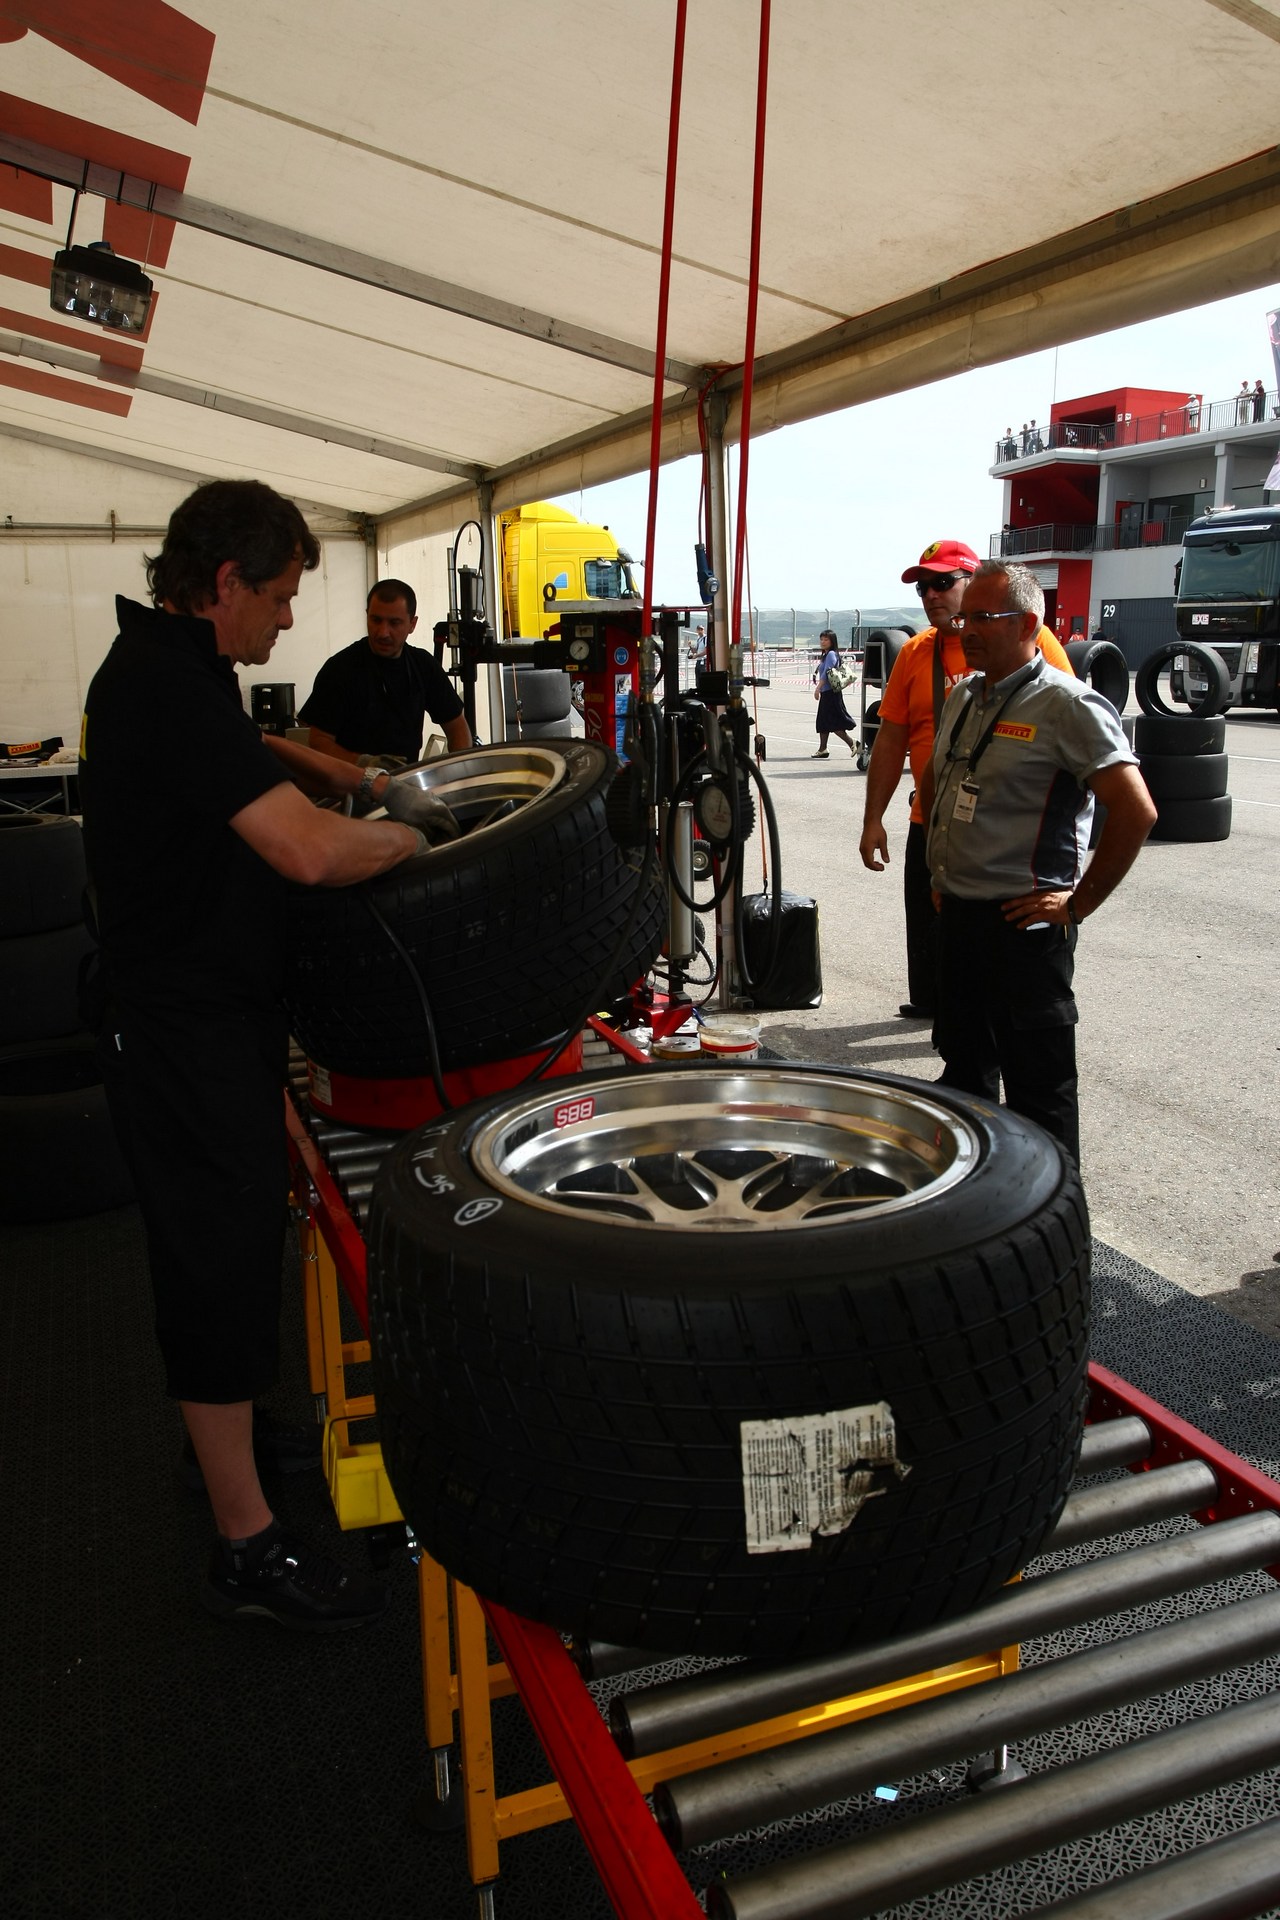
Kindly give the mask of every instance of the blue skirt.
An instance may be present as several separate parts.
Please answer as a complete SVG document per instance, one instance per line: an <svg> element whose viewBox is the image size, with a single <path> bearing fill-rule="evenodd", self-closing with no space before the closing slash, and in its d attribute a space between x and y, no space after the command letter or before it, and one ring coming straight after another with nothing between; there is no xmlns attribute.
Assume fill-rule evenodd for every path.
<svg viewBox="0 0 1280 1920"><path fill-rule="evenodd" d="M841 692L829 687L823 690L817 703L815 728L818 733L831 733L846 732L853 728L855 723L845 706Z"/></svg>

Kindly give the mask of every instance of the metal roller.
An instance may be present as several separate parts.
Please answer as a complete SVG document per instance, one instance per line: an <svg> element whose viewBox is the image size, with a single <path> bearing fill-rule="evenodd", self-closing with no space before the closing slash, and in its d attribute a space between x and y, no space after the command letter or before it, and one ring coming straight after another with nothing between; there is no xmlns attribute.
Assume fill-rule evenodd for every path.
<svg viewBox="0 0 1280 1920"><path fill-rule="evenodd" d="M1100 1473L1115 1468L1128 1467L1149 1457L1152 1447L1152 1436L1147 1424L1136 1415L1097 1423L1085 1428L1076 1472L1081 1477Z"/></svg>
<svg viewBox="0 0 1280 1920"><path fill-rule="evenodd" d="M1037 1911L1035 1920L1247 1920L1280 1903L1280 1819L1273 1819L1165 1861L1145 1871Z"/></svg>
<svg viewBox="0 0 1280 1920"><path fill-rule="evenodd" d="M1218 1483L1211 1469L1202 1461L1180 1462L1098 1487L1073 1491L1053 1532L1040 1548L1044 1555L1180 1515L1188 1515L1209 1507L1218 1498Z"/></svg>
<svg viewBox="0 0 1280 1920"><path fill-rule="evenodd" d="M863 1790L1069 1723L1268 1655L1280 1647L1280 1590L1068 1657L761 1753L749 1755L663 1783L654 1792L654 1812L670 1844L679 1851L821 1806Z"/></svg>
<svg viewBox="0 0 1280 1920"><path fill-rule="evenodd" d="M610 1727L627 1757L637 1757L850 1694L1002 1646L1010 1645L1275 1563L1280 1557L1280 1515L1263 1511L1128 1552L1010 1586L964 1616L871 1647L778 1667L750 1663L642 1690L610 1702Z"/></svg>
<svg viewBox="0 0 1280 1920"><path fill-rule="evenodd" d="M661 1664L667 1656L652 1651L625 1647L593 1639L583 1640L574 1639L568 1646L569 1655L582 1678L587 1681L595 1681Z"/></svg>
<svg viewBox="0 0 1280 1920"><path fill-rule="evenodd" d="M710 1920L866 1920L881 1910L1125 1820L1274 1765L1280 1745L1280 1699L1271 1694L1075 1763L801 1860L774 1865L736 1881L710 1884L707 1903ZM1214 1920L1223 1920L1229 1909L1213 1909Z"/></svg>

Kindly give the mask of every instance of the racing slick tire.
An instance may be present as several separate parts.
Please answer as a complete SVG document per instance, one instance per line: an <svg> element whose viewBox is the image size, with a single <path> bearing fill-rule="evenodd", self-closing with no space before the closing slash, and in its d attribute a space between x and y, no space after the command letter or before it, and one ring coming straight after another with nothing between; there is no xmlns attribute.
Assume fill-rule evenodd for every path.
<svg viewBox="0 0 1280 1920"><path fill-rule="evenodd" d="M1141 760L1150 755L1174 756L1211 755L1225 751L1226 721L1221 715L1205 717L1157 715L1143 713L1135 717L1132 743Z"/></svg>
<svg viewBox="0 0 1280 1920"><path fill-rule="evenodd" d="M498 745L459 752L392 776L414 782L450 805L464 830L459 840L433 847L368 882L346 888L298 888L291 891L285 997L293 1033L310 1059L334 1072L365 1077L416 1076L427 1071L426 997L444 1071L531 1052L562 1037L595 987L599 1005L620 995L647 971L662 942L666 896L657 862L619 849L605 821L606 796L616 765L613 754L596 742L561 740Z"/></svg>
<svg viewBox="0 0 1280 1920"><path fill-rule="evenodd" d="M1189 755L1171 754L1167 755L1151 754L1141 758L1140 771L1153 800L1160 804L1170 801L1192 801L1226 796L1228 780L1228 755L1224 752Z"/></svg>
<svg viewBox="0 0 1280 1920"><path fill-rule="evenodd" d="M1232 800L1229 794L1214 798L1171 800L1157 803L1157 817L1149 836L1152 840L1181 843L1206 843L1226 840L1230 835L1232 815Z"/></svg>
<svg viewBox="0 0 1280 1920"><path fill-rule="evenodd" d="M86 875L82 833L78 821L64 814L25 813L0 815L0 939L42 933L79 923Z"/></svg>
<svg viewBox="0 0 1280 1920"><path fill-rule="evenodd" d="M6 1175L0 1186L0 1219L7 1223L48 1221L96 1213L128 1203L133 1197L132 1182L116 1141L91 1035L0 1048L0 1160Z"/></svg>
<svg viewBox="0 0 1280 1920"><path fill-rule="evenodd" d="M1214 647L1198 642L1177 640L1160 645L1138 666L1135 676L1135 689L1140 707L1146 714L1174 718L1190 716L1202 719L1221 715L1230 700L1231 677L1225 661ZM1206 686L1198 701L1188 702L1186 706L1170 705L1165 699L1159 685L1160 673L1179 656L1185 656L1198 663L1205 676Z"/></svg>
<svg viewBox="0 0 1280 1920"><path fill-rule="evenodd" d="M455 1576L517 1612L579 1635L676 1654L796 1656L908 1630L976 1605L1035 1555L1063 1505L1080 1439L1088 1346L1089 1226L1077 1172L1055 1141L1006 1109L889 1075L771 1062L594 1073L477 1103L411 1134L390 1153L374 1189L368 1232L370 1324L382 1455L415 1538Z"/></svg>
<svg viewBox="0 0 1280 1920"><path fill-rule="evenodd" d="M1069 642L1064 649L1076 678L1087 682L1108 701L1121 714L1129 698L1130 686L1129 666L1121 649L1112 642L1102 639Z"/></svg>

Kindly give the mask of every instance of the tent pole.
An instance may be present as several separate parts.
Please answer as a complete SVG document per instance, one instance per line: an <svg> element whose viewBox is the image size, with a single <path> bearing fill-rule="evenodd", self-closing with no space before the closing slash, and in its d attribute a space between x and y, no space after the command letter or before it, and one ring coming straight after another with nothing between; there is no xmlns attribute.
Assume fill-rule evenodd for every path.
<svg viewBox="0 0 1280 1920"><path fill-rule="evenodd" d="M729 406L727 398L713 391L706 400L706 477L709 560L720 587L709 610L708 668L726 670L729 662L730 610L733 603L729 533L727 452L723 434ZM716 999L722 1010L732 1008L736 953L734 928L736 885L731 883L717 909L717 951L719 959L719 982Z"/></svg>

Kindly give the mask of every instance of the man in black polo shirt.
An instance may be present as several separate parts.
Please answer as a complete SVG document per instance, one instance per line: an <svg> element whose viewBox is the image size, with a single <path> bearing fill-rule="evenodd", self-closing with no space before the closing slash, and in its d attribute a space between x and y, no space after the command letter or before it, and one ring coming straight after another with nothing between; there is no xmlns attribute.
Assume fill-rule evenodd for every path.
<svg viewBox="0 0 1280 1920"><path fill-rule="evenodd" d="M374 585L367 599L367 636L332 656L319 671L310 695L298 714L300 723L311 728L310 745L336 758L361 763L390 759L408 764L420 760L425 715L442 727L450 752L472 745L472 736L459 696L432 654L407 644L417 625L415 593L407 583L389 578Z"/></svg>
<svg viewBox="0 0 1280 1920"><path fill-rule="evenodd" d="M200 1598L219 1616L265 1613L287 1626L316 1630L359 1625L380 1615L386 1596L280 1530L258 1480L257 1461L288 1469L315 1459L315 1441L256 1416L253 1401L276 1382L287 1181L281 1097L288 1039L281 1001L286 880L337 886L381 873L429 844L417 826L451 825L423 814L409 789L285 742L267 742L243 709L235 666L266 663L278 632L292 625L291 601L320 551L297 507L257 481L216 481L200 488L173 513L161 553L147 564L153 607L118 599L119 635L87 691L79 767L86 853L96 897L104 1006L99 1045L109 1104L142 1207L167 1391L179 1401L220 1535ZM367 793L395 817L360 821L312 806L300 787L315 793ZM155 784L156 742L173 743L162 789Z"/></svg>

